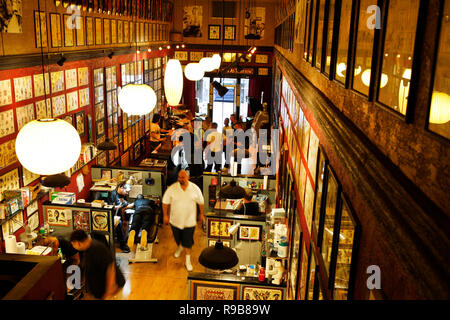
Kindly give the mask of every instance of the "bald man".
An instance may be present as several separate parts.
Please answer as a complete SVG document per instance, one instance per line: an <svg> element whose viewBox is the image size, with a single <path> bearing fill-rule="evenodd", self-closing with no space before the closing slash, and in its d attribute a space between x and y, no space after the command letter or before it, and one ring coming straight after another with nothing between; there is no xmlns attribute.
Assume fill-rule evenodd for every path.
<svg viewBox="0 0 450 320"><path fill-rule="evenodd" d="M170 224L172 229L173 235L178 247L174 255L176 259L179 258L183 250L186 249L186 260L185 265L188 272L193 270L190 258L191 254L191 249L194 243L194 233L197 222L197 204L199 205L200 211L199 219L202 224L204 221L204 199L201 191L199 187L189 181L189 175L186 170L181 170L178 174L178 181L169 186L164 194L162 201L163 207L163 220L166 225Z"/></svg>

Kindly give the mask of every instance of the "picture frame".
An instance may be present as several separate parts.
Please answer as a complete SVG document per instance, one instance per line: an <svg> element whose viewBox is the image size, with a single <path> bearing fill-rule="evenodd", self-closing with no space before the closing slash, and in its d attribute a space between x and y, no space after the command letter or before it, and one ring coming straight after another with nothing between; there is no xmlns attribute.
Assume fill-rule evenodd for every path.
<svg viewBox="0 0 450 320"><path fill-rule="evenodd" d="M24 226L24 214L23 212L19 212L19 213L15 215L13 219L10 221L12 224L11 228L12 230L12 235Z"/></svg>
<svg viewBox="0 0 450 320"><path fill-rule="evenodd" d="M255 57L255 63L262 64L268 64L268 59L269 61L268 57L269 59L268 55L264 54L256 54Z"/></svg>
<svg viewBox="0 0 450 320"><path fill-rule="evenodd" d="M83 110L76 113L75 114L75 125L76 129L80 136L80 137L84 137L85 135L85 111Z"/></svg>
<svg viewBox="0 0 450 320"><path fill-rule="evenodd" d="M234 25L224 25L224 29L223 34L224 40L228 40L232 41L236 40L236 26Z"/></svg>
<svg viewBox="0 0 450 320"><path fill-rule="evenodd" d="M4 199L3 192L3 191L8 190L16 190L20 188L19 168L16 168L12 170L11 170L4 174L0 176L0 201Z"/></svg>
<svg viewBox="0 0 450 320"><path fill-rule="evenodd" d="M104 135L105 133L104 121L102 119L101 121L97 121L96 124L96 134L97 138L98 138Z"/></svg>
<svg viewBox="0 0 450 320"><path fill-rule="evenodd" d="M90 211L88 210L82 210L76 209L78 210L72 210L72 219L73 219L72 223L74 231L75 230L82 230L88 232L90 232Z"/></svg>
<svg viewBox="0 0 450 320"><path fill-rule="evenodd" d="M22 167L23 181L23 185L26 186L30 184L39 178L40 178L40 175L27 170L26 168Z"/></svg>
<svg viewBox="0 0 450 320"><path fill-rule="evenodd" d="M80 108L85 106L89 105L90 102L89 97L89 87L87 87L83 89L79 89L79 106Z"/></svg>
<svg viewBox="0 0 450 320"><path fill-rule="evenodd" d="M101 180L107 180L112 179L112 170L108 169L101 169Z"/></svg>
<svg viewBox="0 0 450 320"><path fill-rule="evenodd" d="M112 44L116 44L117 42L117 21L118 20L112 19L110 24L111 26L111 42Z"/></svg>
<svg viewBox="0 0 450 320"><path fill-rule="evenodd" d="M94 34L95 36L94 29L94 22L93 17L88 17L87 15L86 20L86 29L85 27L86 33L86 45L94 45Z"/></svg>
<svg viewBox="0 0 450 320"><path fill-rule="evenodd" d="M71 19L71 15L64 14L63 16L64 30L64 47L73 47L75 43L74 38L74 28L70 28L72 27L67 24L69 24L68 20Z"/></svg>
<svg viewBox="0 0 450 320"><path fill-rule="evenodd" d="M56 226L69 227L72 219L71 213L71 209L62 207L45 207L45 212L46 222L51 226Z"/></svg>
<svg viewBox="0 0 450 320"><path fill-rule="evenodd" d="M233 220L210 219L209 219L208 222L208 238L220 238L218 237L225 239L232 239L233 235L231 235L228 231L228 229L232 226Z"/></svg>
<svg viewBox="0 0 450 320"><path fill-rule="evenodd" d="M11 79L7 79L5 80L1 80L0 83L0 106L3 106L12 104L12 94Z"/></svg>
<svg viewBox="0 0 450 320"><path fill-rule="evenodd" d="M109 221L108 212L104 211L91 210L91 229L92 231L96 231L109 232Z"/></svg>
<svg viewBox="0 0 450 320"><path fill-rule="evenodd" d="M240 284L220 282L214 282L195 280L191 280L190 287L190 292L191 300L239 300Z"/></svg>
<svg viewBox="0 0 450 320"><path fill-rule="evenodd" d="M48 45L47 24L46 13L44 12L35 10L34 12L35 24L35 42L36 48L46 48Z"/></svg>
<svg viewBox="0 0 450 320"><path fill-rule="evenodd" d="M103 23L102 18L95 18L95 44L98 45L102 45L103 43Z"/></svg>
<svg viewBox="0 0 450 320"><path fill-rule="evenodd" d="M73 126L73 116L72 114L68 114L66 115L61 119L67 122L68 123Z"/></svg>
<svg viewBox="0 0 450 320"><path fill-rule="evenodd" d="M9 140L4 143L0 144L0 169L2 169L18 161L18 159L15 150L15 139L11 140Z"/></svg>
<svg viewBox="0 0 450 320"><path fill-rule="evenodd" d="M221 38L221 25L208 25L208 40L220 40Z"/></svg>
<svg viewBox="0 0 450 320"><path fill-rule="evenodd" d="M198 62L204 57L204 53L201 51L191 51L190 54L190 61Z"/></svg>
<svg viewBox="0 0 450 320"><path fill-rule="evenodd" d="M104 18L103 21L103 30L104 40L103 44L110 44L111 42L111 20L106 18Z"/></svg>
<svg viewBox="0 0 450 320"><path fill-rule="evenodd" d="M60 14L56 13L50 13L50 21L51 47L55 48L60 47L62 46L62 42L61 23L61 18Z"/></svg>
<svg viewBox="0 0 450 320"><path fill-rule="evenodd" d="M186 51L175 51L174 55L174 59L178 59L180 61L188 61L188 52Z"/></svg>
<svg viewBox="0 0 450 320"><path fill-rule="evenodd" d="M283 289L271 288L266 287L250 286L243 285L242 290L242 300L283 300L284 298Z"/></svg>
<svg viewBox="0 0 450 320"><path fill-rule="evenodd" d="M118 20L117 25L117 39L119 44L123 43L124 41L124 24L122 20Z"/></svg>
<svg viewBox="0 0 450 320"><path fill-rule="evenodd" d="M34 213L27 217L27 225L30 226L31 230L33 231L37 229L40 225L39 212L34 212Z"/></svg>
<svg viewBox="0 0 450 320"><path fill-rule="evenodd" d="M260 241L262 238L262 226L252 225L241 225L239 228L238 234L238 238L239 240L243 240Z"/></svg>
<svg viewBox="0 0 450 320"><path fill-rule="evenodd" d="M268 76L269 74L269 68L258 68L258 75L261 76Z"/></svg>
<svg viewBox="0 0 450 320"><path fill-rule="evenodd" d="M85 40L85 33L84 20L81 16L77 16L75 17L76 31L76 45L79 46L84 46L86 41Z"/></svg>

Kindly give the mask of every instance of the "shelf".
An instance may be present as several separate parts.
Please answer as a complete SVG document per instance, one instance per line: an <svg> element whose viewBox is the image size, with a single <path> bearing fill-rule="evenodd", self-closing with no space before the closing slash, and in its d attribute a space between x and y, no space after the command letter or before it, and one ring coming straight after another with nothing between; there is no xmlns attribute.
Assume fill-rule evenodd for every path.
<svg viewBox="0 0 450 320"><path fill-rule="evenodd" d="M42 191L40 192L39 192L36 198L29 202L27 206L22 209L18 210L18 211L11 215L10 215L4 219L0 219L0 226L12 219L19 213L21 213L31 204L41 199L50 192L46 191Z"/></svg>

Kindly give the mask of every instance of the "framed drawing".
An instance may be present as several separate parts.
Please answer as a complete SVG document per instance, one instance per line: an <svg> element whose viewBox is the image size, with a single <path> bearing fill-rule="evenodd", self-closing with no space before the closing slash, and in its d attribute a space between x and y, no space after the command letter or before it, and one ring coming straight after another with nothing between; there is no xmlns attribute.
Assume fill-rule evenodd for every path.
<svg viewBox="0 0 450 320"><path fill-rule="evenodd" d="M81 210L74 210L72 211L73 225L73 229L76 230L83 230L87 232L91 231L90 230L90 212L88 209L87 211Z"/></svg>
<svg viewBox="0 0 450 320"><path fill-rule="evenodd" d="M104 18L103 21L103 28L104 40L104 44L110 44L111 42L111 31L110 26L111 20Z"/></svg>
<svg viewBox="0 0 450 320"><path fill-rule="evenodd" d="M34 105L32 104L28 104L28 105L16 108L17 127L18 131L26 124L31 121L35 118L34 111Z"/></svg>
<svg viewBox="0 0 450 320"><path fill-rule="evenodd" d="M50 94L50 85L49 74L47 73L46 72L44 76L42 73L38 74L33 75L34 87L34 96L37 97L43 96L45 92L45 94ZM45 84L44 81L44 77L45 79Z"/></svg>
<svg viewBox="0 0 450 320"><path fill-rule="evenodd" d="M240 284L229 283L221 282L211 282L205 281L191 280L190 287L190 296L191 300L239 300L239 294Z"/></svg>
<svg viewBox="0 0 450 320"><path fill-rule="evenodd" d="M111 43L113 44L117 43L117 20L113 20L115 19L111 20Z"/></svg>
<svg viewBox="0 0 450 320"><path fill-rule="evenodd" d="M65 74L66 90L68 90L77 87L77 69L73 68L75 69L71 69L65 70Z"/></svg>
<svg viewBox="0 0 450 320"><path fill-rule="evenodd" d="M8 166L18 161L15 150L15 139L13 139L1 144L0 145L0 169Z"/></svg>
<svg viewBox="0 0 450 320"><path fill-rule="evenodd" d="M19 230L24 224L24 214L23 212L19 212L19 213L15 215L13 219L11 221L12 225L11 230L12 228L12 234L13 234Z"/></svg>
<svg viewBox="0 0 450 320"><path fill-rule="evenodd" d="M256 54L255 57L255 63L266 64L268 63L268 55L262 54Z"/></svg>
<svg viewBox="0 0 450 320"><path fill-rule="evenodd" d="M84 21L82 17L80 16L76 16L75 20L76 32L76 45L79 46L84 46L85 44L85 38L84 33L85 35Z"/></svg>
<svg viewBox="0 0 450 320"><path fill-rule="evenodd" d="M31 215L27 218L27 225L30 226L31 230L33 231L39 227L40 225L39 217L39 213L37 212Z"/></svg>
<svg viewBox="0 0 450 320"><path fill-rule="evenodd" d="M192 51L190 53L190 61L194 61L196 62L200 61L203 57L203 52L199 51L200 52Z"/></svg>
<svg viewBox="0 0 450 320"><path fill-rule="evenodd" d="M124 24L122 20L118 20L117 25L117 39L119 44L123 43L124 37L123 28Z"/></svg>
<svg viewBox="0 0 450 320"><path fill-rule="evenodd" d="M180 61L187 61L188 59L188 52L186 51L175 51L174 55L174 59L178 59Z"/></svg>
<svg viewBox="0 0 450 320"><path fill-rule="evenodd" d="M224 25L224 40L236 40L236 26L234 25Z"/></svg>
<svg viewBox="0 0 450 320"><path fill-rule="evenodd" d="M263 76L268 76L269 74L269 69L267 68L258 68L258 75Z"/></svg>
<svg viewBox="0 0 450 320"><path fill-rule="evenodd" d="M44 12L34 11L35 25L35 43L37 48L43 48L47 47L48 43L47 34L47 26L46 13Z"/></svg>
<svg viewBox="0 0 450 320"><path fill-rule="evenodd" d="M93 211L95 210L91 211L91 221L92 231L103 231L108 232L109 230L108 212L104 211Z"/></svg>
<svg viewBox="0 0 450 320"><path fill-rule="evenodd" d="M26 100L33 98L32 81L32 77L30 76L23 76L25 77L14 78L14 84L15 102Z"/></svg>
<svg viewBox="0 0 450 320"><path fill-rule="evenodd" d="M242 289L242 300L283 300L283 290L274 288L262 287L246 286L244 285Z"/></svg>
<svg viewBox="0 0 450 320"><path fill-rule="evenodd" d="M86 17L86 45L94 45L94 22L92 17Z"/></svg>
<svg viewBox="0 0 450 320"><path fill-rule="evenodd" d="M105 169L101 169L101 180L108 180L112 179L112 170Z"/></svg>
<svg viewBox="0 0 450 320"><path fill-rule="evenodd" d="M84 86L89 84L89 71L88 67L81 67L83 68L78 68L78 86Z"/></svg>
<svg viewBox="0 0 450 320"><path fill-rule="evenodd" d="M208 39L211 40L220 40L221 38L221 25L209 25L208 28Z"/></svg>
<svg viewBox="0 0 450 320"><path fill-rule="evenodd" d="M73 126L73 118L72 114L67 114L69 115L66 115L61 119L67 122L68 123Z"/></svg>
<svg viewBox="0 0 450 320"><path fill-rule="evenodd" d="M70 15L63 14L64 32L64 46L67 47L73 47L74 45L74 31L73 24L69 22L72 19Z"/></svg>
<svg viewBox="0 0 450 320"><path fill-rule="evenodd" d="M81 89L79 91L79 104L80 108L85 106L89 105L89 87L85 87L87 88Z"/></svg>
<svg viewBox="0 0 450 320"><path fill-rule="evenodd" d="M65 113L66 113L66 103L65 94L63 94L58 96L52 97L53 115L55 117L57 117Z"/></svg>
<svg viewBox="0 0 450 320"><path fill-rule="evenodd" d="M12 104L12 99L11 80L9 79L5 80L0 81L0 106L2 106Z"/></svg>
<svg viewBox="0 0 450 320"><path fill-rule="evenodd" d="M130 42L129 39L129 25L128 21L123 21L123 37L124 43L128 43Z"/></svg>
<svg viewBox="0 0 450 320"><path fill-rule="evenodd" d="M227 52L223 54L223 62L234 62L236 59L236 53L233 53Z"/></svg>
<svg viewBox="0 0 450 320"><path fill-rule="evenodd" d="M23 185L26 186L28 185L39 178L40 178L40 175L32 172L23 167L22 166L23 180Z"/></svg>
<svg viewBox="0 0 450 320"><path fill-rule="evenodd" d="M51 82L51 92L54 93L58 92L63 91L65 87L64 78L64 71L57 71L55 72L51 72L50 76Z"/></svg>
<svg viewBox="0 0 450 320"><path fill-rule="evenodd" d="M36 119L51 118L52 116L52 111L50 98L48 98L45 100L38 101L35 103L36 111Z"/></svg>
<svg viewBox="0 0 450 320"><path fill-rule="evenodd" d="M260 241L262 236L261 232L262 230L262 226L250 225L242 225L239 227L238 238L240 240L247 240Z"/></svg>
<svg viewBox="0 0 450 320"><path fill-rule="evenodd" d="M97 138L103 136L105 133L104 122L103 120L96 122L96 132Z"/></svg>
<svg viewBox="0 0 450 320"><path fill-rule="evenodd" d="M33 202L29 203L26 209L27 213L27 217L31 216L31 215L37 211L38 211L39 205L38 206L38 201L31 201Z"/></svg>
<svg viewBox="0 0 450 320"><path fill-rule="evenodd" d="M62 207L46 207L45 209L46 221L49 225L56 226L60 226L69 227L72 219L71 214L71 209L69 209Z"/></svg>
<svg viewBox="0 0 450 320"><path fill-rule="evenodd" d="M3 195L3 191L8 190L16 190L20 188L20 183L19 172L18 168L16 168L0 176L0 201L3 200L4 196Z"/></svg>
<svg viewBox="0 0 450 320"><path fill-rule="evenodd" d="M84 137L85 133L85 111L83 110L75 114L75 119L76 129L80 136L80 137Z"/></svg>
<svg viewBox="0 0 450 320"><path fill-rule="evenodd" d="M78 90L67 93L67 112L76 110L77 108L78 110Z"/></svg>
<svg viewBox="0 0 450 320"><path fill-rule="evenodd" d="M232 239L232 235L230 234L228 230L231 226L233 224L233 220L225 220L213 219L209 219L208 232L208 237L211 238L219 237L227 239Z"/></svg>
<svg viewBox="0 0 450 320"><path fill-rule="evenodd" d="M103 42L103 36L102 29L103 25L102 20L101 18L95 18L95 44L97 45L101 45Z"/></svg>
<svg viewBox="0 0 450 320"><path fill-rule="evenodd" d="M56 47L61 47L62 45L61 21L61 17L60 14L56 13L50 13L50 22L51 46L55 48Z"/></svg>

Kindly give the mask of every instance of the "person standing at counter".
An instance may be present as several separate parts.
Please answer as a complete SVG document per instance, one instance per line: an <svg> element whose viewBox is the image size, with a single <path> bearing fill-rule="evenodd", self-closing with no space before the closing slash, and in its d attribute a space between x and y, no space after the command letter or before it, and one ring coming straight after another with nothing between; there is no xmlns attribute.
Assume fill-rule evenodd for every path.
<svg viewBox="0 0 450 320"><path fill-rule="evenodd" d="M161 138L161 133L165 134L171 132L160 128L159 124L162 117L158 114L154 114L150 126L150 139L151 149L152 151L156 149L160 145L163 140L164 142L164 138Z"/></svg>
<svg viewBox="0 0 450 320"><path fill-rule="evenodd" d="M259 206L258 202L252 201L253 197L253 193L251 189L247 188L245 190L245 195L243 199L243 203L241 207L234 212L235 214L246 215L260 215Z"/></svg>
<svg viewBox="0 0 450 320"><path fill-rule="evenodd" d="M185 265L188 272L193 270L190 258L191 254L191 249L194 243L194 233L197 222L197 203L200 211L199 218L200 222L204 223L204 199L201 191L199 187L189 181L189 175L185 170L181 170L178 174L178 181L167 188L162 200L163 208L163 220L166 225L170 223L175 241L178 247L174 255L177 259L185 248L186 252L186 260Z"/></svg>

